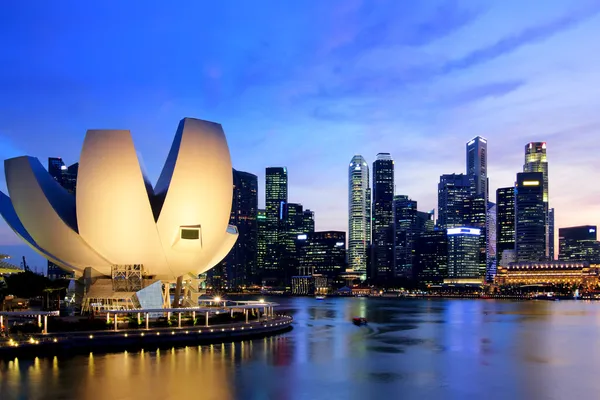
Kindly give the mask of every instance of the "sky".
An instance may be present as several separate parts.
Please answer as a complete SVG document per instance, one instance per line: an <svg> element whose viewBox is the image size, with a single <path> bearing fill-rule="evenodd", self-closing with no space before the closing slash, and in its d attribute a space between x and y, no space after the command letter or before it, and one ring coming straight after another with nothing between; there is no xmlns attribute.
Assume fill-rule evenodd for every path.
<svg viewBox="0 0 600 400"><path fill-rule="evenodd" d="M600 0L439 0L417 1L389 0L237 0L232 2L184 1L49 1L4 0L0 20L0 158L33 155L46 164L48 156L61 156L68 165L78 160L86 129L129 129L151 179L156 182L180 119L189 116L221 123L226 133L234 168L259 175L260 204L264 204L264 171L267 166L287 166L289 177L289 199L315 211L317 230L347 230L347 167L354 154L362 154L372 164L378 152L391 152L396 164L396 193L410 195L424 211L437 206L437 185L440 174L465 172L465 144L477 134L487 139L491 201L497 188L511 186L523 164L525 143L545 140L548 144L550 206L556 209L556 227L600 223ZM0 250L16 258L25 255L41 268L43 260L28 250L2 220L0 224ZM6 191L4 179L0 177L0 190Z"/></svg>

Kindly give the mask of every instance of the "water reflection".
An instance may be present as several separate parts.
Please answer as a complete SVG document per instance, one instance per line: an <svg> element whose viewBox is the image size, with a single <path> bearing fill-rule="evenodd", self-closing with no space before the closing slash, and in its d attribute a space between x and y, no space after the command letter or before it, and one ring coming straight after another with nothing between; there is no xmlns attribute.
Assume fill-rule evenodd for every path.
<svg viewBox="0 0 600 400"><path fill-rule="evenodd" d="M600 332L600 304L588 302L525 302L458 300L328 299L321 301L305 299L277 299L295 317L294 330L284 335L247 342L109 354L91 353L87 355L0 361L0 396L1 400L26 398L124 399L150 398L173 399L191 396L204 399L266 399L397 398L400 392L404 398L444 398L457 399L481 397L496 399L516 398L559 399L580 396L595 398L600 382L596 377L600 362L600 346L596 340ZM353 316L364 316L370 321L368 326L354 326L350 321Z"/></svg>

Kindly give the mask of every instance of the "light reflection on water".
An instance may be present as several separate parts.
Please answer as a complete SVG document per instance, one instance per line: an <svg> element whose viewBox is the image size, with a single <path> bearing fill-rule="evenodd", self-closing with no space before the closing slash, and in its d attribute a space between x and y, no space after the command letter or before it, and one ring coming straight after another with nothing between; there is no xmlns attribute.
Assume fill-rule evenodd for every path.
<svg viewBox="0 0 600 400"><path fill-rule="evenodd" d="M429 398L460 399L484 396L488 399L559 399L580 397L595 398L600 389L600 380L596 378L600 368L600 303L567 301L559 302L522 302L471 300L410 300L357 298L316 300L308 298L276 299L295 317L294 330L281 336L246 342L108 354L91 353L86 355L0 361L0 399L173 399L191 396L202 399L310 399ZM353 316L367 317L369 326L356 327L350 322Z"/></svg>

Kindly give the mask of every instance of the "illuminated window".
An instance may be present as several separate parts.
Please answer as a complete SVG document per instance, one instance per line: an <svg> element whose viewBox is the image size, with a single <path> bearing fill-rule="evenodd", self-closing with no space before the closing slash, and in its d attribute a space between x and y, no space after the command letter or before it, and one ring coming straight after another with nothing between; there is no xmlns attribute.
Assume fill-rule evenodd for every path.
<svg viewBox="0 0 600 400"><path fill-rule="evenodd" d="M195 240L199 239L199 230L197 229L181 229L181 238L184 239L191 240Z"/></svg>

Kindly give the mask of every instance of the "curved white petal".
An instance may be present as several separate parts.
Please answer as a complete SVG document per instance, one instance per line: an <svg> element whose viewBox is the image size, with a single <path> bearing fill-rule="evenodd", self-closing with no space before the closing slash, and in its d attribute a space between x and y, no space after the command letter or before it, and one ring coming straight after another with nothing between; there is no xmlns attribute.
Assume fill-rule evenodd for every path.
<svg viewBox="0 0 600 400"><path fill-rule="evenodd" d="M0 192L0 213L8 225L15 233L19 237L35 251L43 257L62 267L64 269L68 271L79 271L78 269L71 266L67 263L54 257L39 246L23 226L17 214L9 197L4 194L5 193Z"/></svg>
<svg viewBox="0 0 600 400"><path fill-rule="evenodd" d="M159 201L155 205L159 235L171 270L177 275L193 271L197 273L210 269L215 264L211 264L218 253L222 252L223 243L226 239L232 201L232 169L229 151L223 130L219 124L195 119L185 118L180 123L173 144L162 172L154 191Z"/></svg>
<svg viewBox="0 0 600 400"><path fill-rule="evenodd" d="M88 130L80 157L77 187L77 216L79 232L83 239L99 253L116 264L143 264L145 271L151 274L161 273L167 264L165 259L150 203L149 194L130 132L126 130Z"/></svg>
<svg viewBox="0 0 600 400"><path fill-rule="evenodd" d="M25 156L5 160L5 172L7 185L14 209L25 229L31 236L37 245L56 259L61 260L74 268L81 270L87 267L93 267L103 273L110 273L110 262L103 258L84 242L77 232L77 225L75 207L75 202L71 195L52 178L36 158Z"/></svg>

